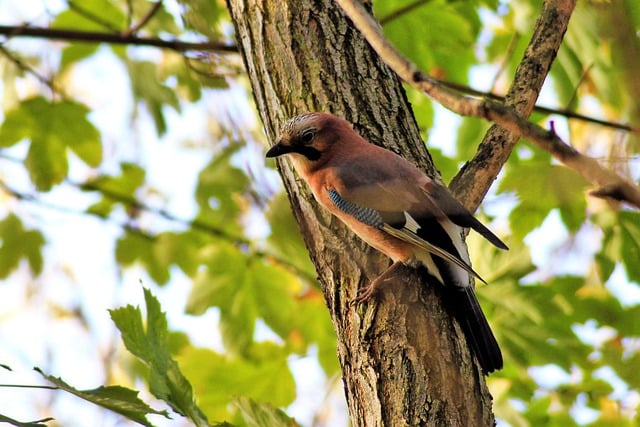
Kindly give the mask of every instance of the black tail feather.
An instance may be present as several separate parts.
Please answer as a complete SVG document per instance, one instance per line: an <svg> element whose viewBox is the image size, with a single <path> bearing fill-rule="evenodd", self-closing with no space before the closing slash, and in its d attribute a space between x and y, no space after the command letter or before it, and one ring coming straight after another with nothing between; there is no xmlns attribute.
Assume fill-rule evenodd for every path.
<svg viewBox="0 0 640 427"><path fill-rule="evenodd" d="M485 374L488 374L503 367L503 360L500 348L487 320L482 311L474 291L472 287L468 286L463 288L459 287L448 287L446 293L455 294L450 302L467 339L468 344L477 358Z"/></svg>
<svg viewBox="0 0 640 427"><path fill-rule="evenodd" d="M485 374L490 373L503 367L503 360L500 348L487 320L482 311L473 288L469 283L468 279L461 282L460 275L456 274L459 267L435 255L432 258L444 282L445 302L451 312L455 315L465 334L469 346L477 358ZM423 233L428 231L430 239L439 247L452 254L456 254L459 259L463 259L457 250L451 238L446 231L436 219L432 218L431 220L421 222Z"/></svg>

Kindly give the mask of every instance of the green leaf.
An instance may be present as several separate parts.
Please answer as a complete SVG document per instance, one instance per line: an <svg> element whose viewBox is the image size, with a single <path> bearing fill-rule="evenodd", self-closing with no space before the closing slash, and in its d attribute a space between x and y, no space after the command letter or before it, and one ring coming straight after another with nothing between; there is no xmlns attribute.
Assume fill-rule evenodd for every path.
<svg viewBox="0 0 640 427"><path fill-rule="evenodd" d="M637 367L640 362L640 355L624 346L620 345L620 337L616 337L607 343L601 348L602 361L606 366L610 366L616 374L628 384L630 388L637 389L640 385L640 379L637 375Z"/></svg>
<svg viewBox="0 0 640 427"><path fill-rule="evenodd" d="M160 233L156 238L154 246L154 254L165 264L176 264L187 276L195 276L198 268L201 264L200 253L203 247L210 242L211 239L203 233L191 230L179 233L169 232Z"/></svg>
<svg viewBox="0 0 640 427"><path fill-rule="evenodd" d="M176 111L180 111L180 107L179 102L174 90L163 84L158 80L158 68L157 64L146 61L128 61L127 65L130 77L133 94L136 99L145 102L154 120L158 134L161 135L166 132L166 123L162 109L166 106L172 106Z"/></svg>
<svg viewBox="0 0 640 427"><path fill-rule="evenodd" d="M586 202L583 191L587 184L582 178L565 167L542 162L534 158L532 161L523 161L515 167L509 167L498 188L498 192L515 192L521 201L512 212L509 217L513 234L518 239L522 239L534 228L540 225L552 209L559 209L560 215L564 223L570 231L576 232L586 218Z"/></svg>
<svg viewBox="0 0 640 427"><path fill-rule="evenodd" d="M433 126L434 110L433 103L430 98L424 95L425 94L420 91L410 86L406 88L407 98L411 105L414 116L420 128L421 134L426 140L428 133L428 129Z"/></svg>
<svg viewBox="0 0 640 427"><path fill-rule="evenodd" d="M233 294L236 290L236 284L242 280L247 261L243 253L232 245L220 242L215 244L211 244L203 249L203 256L207 263L207 270L201 270L196 278L187 303L187 312L196 315L204 313L209 307L220 305L218 301L228 301L233 299Z"/></svg>
<svg viewBox="0 0 640 427"><path fill-rule="evenodd" d="M116 258L117 262L125 266L130 265L136 262L140 262L145 269L156 283L161 284L166 284L170 277L170 273L169 269L170 265L169 261L163 258L158 256L157 247L157 239L137 233L132 232L128 232L117 240L116 247Z"/></svg>
<svg viewBox="0 0 640 427"><path fill-rule="evenodd" d="M231 158L240 147L239 145L232 145L214 156L211 162L200 172L195 196L200 209L198 219L206 224L232 232L240 232L241 228L237 219L244 206L242 195L247 189L248 179L245 173L231 164Z"/></svg>
<svg viewBox="0 0 640 427"><path fill-rule="evenodd" d="M79 62L91 56L98 51L99 44L77 44L73 43L63 49L60 64L60 72L64 71L66 68Z"/></svg>
<svg viewBox="0 0 640 427"><path fill-rule="evenodd" d="M177 24L175 15L167 11L165 4L161 4L154 14L152 19L141 29L146 33L157 35L165 34L182 35L182 30ZM141 2L141 7L136 8L134 16L134 22L142 20L147 14L153 3Z"/></svg>
<svg viewBox="0 0 640 427"><path fill-rule="evenodd" d="M250 265L252 303L256 305L257 313L273 331L283 338L287 338L294 328L293 317L296 309L294 299L302 290L302 286L295 276L281 268L271 265L259 260L254 260Z"/></svg>
<svg viewBox="0 0 640 427"><path fill-rule="evenodd" d="M182 233L170 232L164 232L152 237L130 231L118 240L116 246L116 259L120 264L127 266L139 262L145 269L156 283L163 285L169 280L171 271L170 266L177 265L186 275L195 276L201 261L201 251L211 240L209 236L197 231L188 230Z"/></svg>
<svg viewBox="0 0 640 427"><path fill-rule="evenodd" d="M266 213L271 232L267 240L268 247L275 254L279 255L297 268L313 286L319 287L316 278L315 268L310 260L308 252L301 235L299 227L293 216L288 198L284 192L280 192L270 203Z"/></svg>
<svg viewBox="0 0 640 427"><path fill-rule="evenodd" d="M451 2L440 0L427 2L396 19L386 22L383 27L385 33L397 48L411 59L420 69L439 77L443 77L447 80L462 82L467 81L467 74L469 67L474 62L473 46L480 27L476 7L470 2ZM407 1L401 2L375 2L376 8L376 15L383 19L404 6L414 2Z"/></svg>
<svg viewBox="0 0 640 427"><path fill-rule="evenodd" d="M272 321L267 321L274 330L280 330L281 337L286 340L289 347L296 353L304 353L310 343L316 343L318 347L318 359L328 377L340 371L335 351L336 341L335 332L324 299L317 282L315 270L310 261L306 247L300 235L299 228L293 217L286 195L283 191L271 201L267 213L271 230L268 240L269 249L296 267L308 285L301 295L293 295L293 307L288 304L282 305L278 303L278 298L268 298L269 304L274 306L270 310L275 312L289 306L293 313L290 319L291 327L288 337L282 335L286 329L275 326ZM283 322L290 316L284 312L280 314ZM292 294L282 297L285 302L292 299ZM264 289L268 289L265 284Z"/></svg>
<svg viewBox="0 0 640 427"><path fill-rule="evenodd" d="M309 343L316 343L319 362L328 378L339 373L340 369L336 352L337 337L326 306L323 294L319 290L309 289L302 297L298 298L293 320L295 328L288 342L289 346L296 350L295 339L298 333L304 341L296 347L308 346Z"/></svg>
<svg viewBox="0 0 640 427"><path fill-rule="evenodd" d="M579 426L566 410L561 410L557 408L552 410L551 405L556 403L548 396L544 396L543 398L535 398L525 413L532 426L561 427L577 427Z"/></svg>
<svg viewBox="0 0 640 427"><path fill-rule="evenodd" d="M68 166L66 148L70 148L78 157L90 166L97 167L102 161L102 149L98 130L85 118L89 112L86 106L74 102L66 101L51 103L41 97L35 97L24 101L15 109L8 112L0 129L0 147L5 147L13 145L23 139L30 139L30 146L25 163L31 178L38 190L47 191L55 184L59 183L66 177Z"/></svg>
<svg viewBox="0 0 640 427"><path fill-rule="evenodd" d="M509 365L526 367L553 363L567 370L572 367L588 364L587 357L592 349L578 340L572 328L584 310L577 313L575 306L575 292L585 283L582 278L565 277L555 279L543 285L520 286L514 282L503 281L478 288L478 295L483 302L483 308L492 307L484 302L491 302L494 308L486 311L491 321L505 357Z"/></svg>
<svg viewBox="0 0 640 427"><path fill-rule="evenodd" d="M508 364L515 366L529 366L553 363L568 369L572 366L586 362L589 349L577 339L571 327L576 322L584 321L575 312L576 292L585 281L581 278L559 278L548 284L523 286L518 285L521 278L534 270L527 247L520 241L513 239L509 241L510 251L502 251L495 248L474 232L467 239L474 269L490 283L486 286L478 286L477 293L485 312L493 327Z"/></svg>
<svg viewBox="0 0 640 427"><path fill-rule="evenodd" d="M231 352L240 353L245 352L252 341L256 320L258 316L258 309L253 301L251 279L248 269L248 260L242 252L230 245L221 243L216 245L210 245L206 251L207 267L196 276L187 304L187 312L191 314L202 314L208 307L216 306L220 308L221 315L220 326L225 345Z"/></svg>
<svg viewBox="0 0 640 427"><path fill-rule="evenodd" d="M607 280L613 271L616 263L621 262L625 269L630 280L640 283L640 263L637 262L640 258L640 216L637 212L625 211L615 212L604 212L593 217L594 222L602 227L604 234L601 251L595 256L599 266L602 279Z"/></svg>
<svg viewBox="0 0 640 427"><path fill-rule="evenodd" d="M460 170L460 166L458 162L451 157L446 155L438 148L432 147L427 148L435 166L438 170L444 182L450 182L453 178Z"/></svg>
<svg viewBox="0 0 640 427"><path fill-rule="evenodd" d="M561 105L572 108L567 102L576 96L576 85L585 80L589 85L582 84L581 89L586 89L596 94L601 101L610 103L614 105L620 105L624 90L618 81L623 79L621 72L623 68L613 61L612 55L621 48L611 43L611 39L603 37L602 24L598 21L602 19L602 10L596 7L579 4L572 15L572 23L564 37L563 48L559 50L557 59L552 70L554 85L560 98Z"/></svg>
<svg viewBox="0 0 640 427"><path fill-rule="evenodd" d="M42 234L38 231L25 229L20 219L15 214L10 214L0 222L0 278L6 278L12 271L18 267L21 259L26 259L29 264L31 271L37 275L41 273L43 265L42 250L45 240Z"/></svg>
<svg viewBox="0 0 640 427"><path fill-rule="evenodd" d="M487 131L492 126L487 121L475 118L463 117L457 135L456 147L459 159L466 161L470 160L475 155L479 145Z"/></svg>
<svg viewBox="0 0 640 427"><path fill-rule="evenodd" d="M214 40L220 38L220 33L216 29L214 24L218 22L224 9L219 6L217 2L206 0L185 0L180 3L185 7L181 14L187 28L192 29Z"/></svg>
<svg viewBox="0 0 640 427"><path fill-rule="evenodd" d="M498 249L477 233L471 232L467 238L467 243L470 256L475 270L493 287L498 287L500 281L513 282L518 282L525 276L535 270L535 266L532 263L529 250L521 241L514 239L505 240L510 249L506 251ZM484 289L483 285L480 289Z"/></svg>
<svg viewBox="0 0 640 427"><path fill-rule="evenodd" d="M171 356L168 339L169 333L165 314L161 311L160 304L148 289L144 289L145 300L147 311L146 322L144 322L139 307L128 306L110 311L111 317L121 333L126 348L134 355L149 367L149 387L152 394L170 405L174 411L191 419L198 426L208 426L209 424L205 416L195 402L191 385L181 372L179 366Z"/></svg>
<svg viewBox="0 0 640 427"><path fill-rule="evenodd" d="M38 190L43 191L49 191L54 184L58 184L67 176L68 166L65 147L59 139L53 138L46 140L37 138L33 138L25 161L25 165L29 171L30 177Z"/></svg>
<svg viewBox="0 0 640 427"><path fill-rule="evenodd" d="M54 28L94 31L115 30L124 30L126 26L126 17L122 10L117 7L117 3L109 0L83 0L74 2L76 9L70 8L58 14L50 26Z"/></svg>
<svg viewBox="0 0 640 427"><path fill-rule="evenodd" d="M202 93L204 87L219 87L220 85L213 86L207 83L211 80L217 81L221 78L212 73L211 64L207 62L196 62L192 63L187 67L185 67L185 58L180 55L165 56L161 70L161 79L165 81L170 78L175 79L176 83L175 91L181 99L194 103L201 99ZM201 72L198 71L202 68L206 69Z"/></svg>
<svg viewBox="0 0 640 427"><path fill-rule="evenodd" d="M265 342L254 345L247 358L232 357L219 354L208 349L188 349L182 352L177 358L183 370L198 392L198 403L210 419L225 419L231 416L229 404L238 396L245 396L260 401L266 402L277 407L287 406L295 400L295 383L287 361L289 354L286 349L269 342Z"/></svg>
<svg viewBox="0 0 640 427"><path fill-rule="evenodd" d="M145 417L149 414L161 415L169 419L168 412L155 410L138 398L138 391L133 390L118 386L102 386L95 389L85 390L79 390L71 386L60 378L47 375L39 368L33 368L50 382L54 384L59 388L80 398L115 412L139 424L146 426L153 426Z"/></svg>
<svg viewBox="0 0 640 427"><path fill-rule="evenodd" d="M283 411L268 404L260 403L245 397L241 397L234 400L234 404L239 408L242 416L248 427L289 427L300 426L294 420L286 415Z"/></svg>
<svg viewBox="0 0 640 427"><path fill-rule="evenodd" d="M237 248L227 244L219 243L206 248L206 266L196 277L187 305L187 312L194 314L200 314L210 307L219 307L221 315L220 326L226 348L237 354L245 354L252 342L257 318L261 318L277 334L286 339L293 330L294 298L301 290L301 285L295 276L278 267L266 264L262 260L249 257Z"/></svg>
<svg viewBox="0 0 640 427"><path fill-rule="evenodd" d="M97 191L103 195L102 199L89 207L86 212L102 217L107 217L111 212L115 204L119 202L124 204L126 209L130 209L132 202L137 200L135 193L144 184L145 174L145 170L139 166L132 163L124 162L120 164L121 172L120 176L101 175L85 183L81 188L85 191Z"/></svg>

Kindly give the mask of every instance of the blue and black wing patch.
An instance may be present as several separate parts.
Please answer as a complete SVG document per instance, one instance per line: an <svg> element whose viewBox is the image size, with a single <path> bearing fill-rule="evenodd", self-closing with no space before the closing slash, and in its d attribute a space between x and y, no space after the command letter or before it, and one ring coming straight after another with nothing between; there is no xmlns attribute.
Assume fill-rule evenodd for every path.
<svg viewBox="0 0 640 427"><path fill-rule="evenodd" d="M329 197L336 207L345 213L355 218L359 221L367 225L377 228L382 228L384 224L384 220L377 210L360 206L345 199L334 189L328 189Z"/></svg>
<svg viewBox="0 0 640 427"><path fill-rule="evenodd" d="M345 213L353 217L362 223L379 229L399 239L417 246L445 260L454 264L470 273L483 282L486 283L467 263L462 260L455 249L450 252L430 242L423 237L426 230L422 230L421 225L407 212L403 212L404 220L399 223L395 221L391 224L384 219L382 215L387 213L382 213L372 208L364 207L345 199L335 189L327 189L329 197L336 207Z"/></svg>

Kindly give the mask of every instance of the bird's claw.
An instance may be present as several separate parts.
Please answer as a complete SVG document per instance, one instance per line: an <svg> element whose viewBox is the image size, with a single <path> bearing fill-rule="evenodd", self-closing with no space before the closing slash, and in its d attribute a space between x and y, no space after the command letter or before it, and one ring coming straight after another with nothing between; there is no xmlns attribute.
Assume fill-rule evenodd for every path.
<svg viewBox="0 0 640 427"><path fill-rule="evenodd" d="M357 306L366 302L370 300L374 296L377 291L376 287L373 282L367 286L358 289L356 296L350 303L350 306Z"/></svg>

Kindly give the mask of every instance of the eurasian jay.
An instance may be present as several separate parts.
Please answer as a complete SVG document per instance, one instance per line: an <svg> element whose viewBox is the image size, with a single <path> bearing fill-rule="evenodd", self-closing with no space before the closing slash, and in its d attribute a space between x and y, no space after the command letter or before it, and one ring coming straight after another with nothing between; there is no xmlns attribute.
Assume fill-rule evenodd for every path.
<svg viewBox="0 0 640 427"><path fill-rule="evenodd" d="M268 150L265 157L275 157L288 154L296 170L309 186L317 201L366 242L392 259L393 264L368 286L360 291L356 302L363 302L369 299L386 279L401 265L424 265L430 275L456 296L455 303L457 317L484 372L489 373L503 366L501 351L480 306L471 283L470 274L483 281L472 268L461 236L462 227L474 229L498 248L507 249L506 245L480 222L450 194L447 188L427 176L410 162L390 151L370 143L353 130L347 121L327 113L309 113L292 118L283 125L277 143Z"/></svg>

